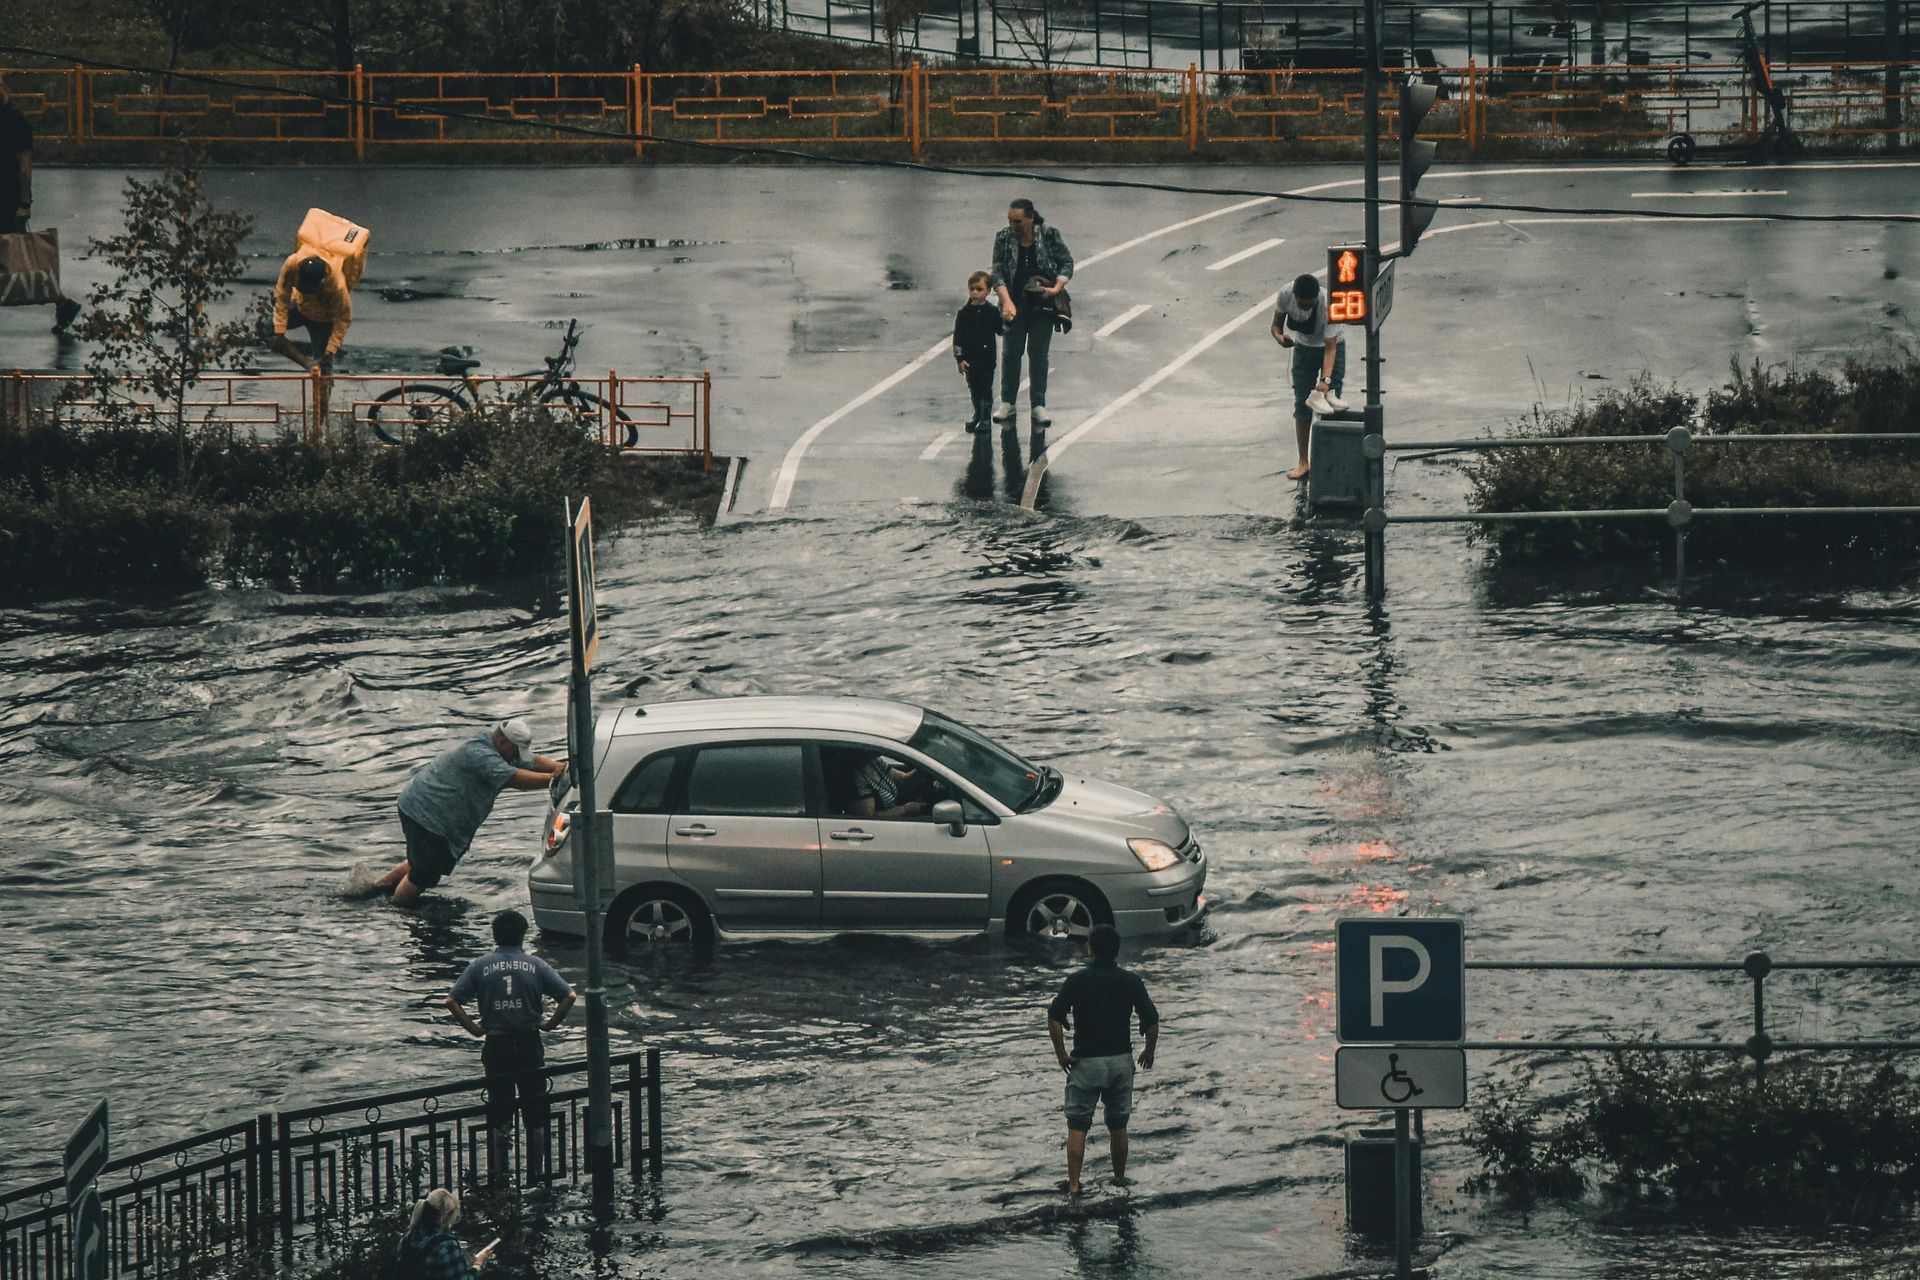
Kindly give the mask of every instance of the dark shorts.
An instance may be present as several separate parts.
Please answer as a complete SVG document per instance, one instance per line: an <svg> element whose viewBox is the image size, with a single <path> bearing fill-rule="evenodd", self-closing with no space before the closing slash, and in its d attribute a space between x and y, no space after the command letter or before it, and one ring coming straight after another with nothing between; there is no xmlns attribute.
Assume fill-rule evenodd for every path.
<svg viewBox="0 0 1920 1280"><path fill-rule="evenodd" d="M489 1125L496 1127L509 1124L517 1108L527 1129L544 1129L549 1124L546 1079L537 1072L545 1064L543 1043L537 1033L489 1035L484 1043L482 1057L486 1075L486 1108Z"/></svg>
<svg viewBox="0 0 1920 1280"><path fill-rule="evenodd" d="M1324 358L1324 348L1309 347L1295 342L1291 375L1294 398L1294 415L1297 420L1308 420L1314 415L1305 402L1308 395L1312 393L1319 379ZM1336 395L1343 390L1345 359L1347 343L1343 340L1336 344L1335 363L1331 385Z"/></svg>
<svg viewBox="0 0 1920 1280"><path fill-rule="evenodd" d="M17 217L12 209L0 209L0 234L12 234L23 233L27 231L26 219Z"/></svg>
<svg viewBox="0 0 1920 1280"><path fill-rule="evenodd" d="M403 812L399 814L407 849L408 877L417 888L426 889L435 887L445 875L451 874L457 860L445 838L423 826Z"/></svg>

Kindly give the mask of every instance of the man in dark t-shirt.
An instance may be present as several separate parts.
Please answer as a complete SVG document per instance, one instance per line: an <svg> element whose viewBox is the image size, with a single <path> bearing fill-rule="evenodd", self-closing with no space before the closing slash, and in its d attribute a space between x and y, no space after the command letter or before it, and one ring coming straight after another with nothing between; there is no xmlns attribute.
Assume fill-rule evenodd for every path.
<svg viewBox="0 0 1920 1280"><path fill-rule="evenodd" d="M30 121L12 102L4 77L0 77L0 235L27 232L32 203L32 165L33 131ZM56 320L52 332L63 335L80 310L79 303L66 296L56 299Z"/></svg>
<svg viewBox="0 0 1920 1280"><path fill-rule="evenodd" d="M496 950L468 964L444 1003L470 1035L485 1038L482 1056L487 1082L490 1170L494 1183L503 1183L511 1152L514 1112L520 1111L527 1133L527 1170L535 1182L547 1176L548 1114L541 1033L559 1028L575 1001L574 989L546 961L523 950L529 922L519 912L509 909L496 915L492 927ZM477 1022L463 1007L470 1001L478 1002L481 1016ZM551 1017L544 1014L544 1000L556 1001Z"/></svg>
<svg viewBox="0 0 1920 1280"><path fill-rule="evenodd" d="M1127 1126L1131 1110L1134 1069L1130 1037L1131 1016L1137 1013L1145 1045L1137 1061L1143 1070L1153 1066L1159 1027L1158 1013L1140 977L1116 964L1121 940L1112 925L1100 924L1089 931L1090 964L1069 976L1048 1008L1048 1030L1058 1062L1067 1073L1064 1109L1068 1126L1067 1193L1079 1195L1086 1138L1097 1102L1103 1107L1110 1138L1113 1186L1129 1186L1125 1171L1129 1148ZM1074 1032L1073 1051L1069 1054L1064 1041L1064 1024L1070 1015Z"/></svg>

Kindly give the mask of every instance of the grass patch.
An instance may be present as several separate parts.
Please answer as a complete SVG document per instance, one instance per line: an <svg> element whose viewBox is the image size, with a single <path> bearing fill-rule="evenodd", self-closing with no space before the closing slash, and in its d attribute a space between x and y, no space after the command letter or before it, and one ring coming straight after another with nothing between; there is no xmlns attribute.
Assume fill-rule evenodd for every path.
<svg viewBox="0 0 1920 1280"><path fill-rule="evenodd" d="M190 588L215 580L278 582L316 589L442 581L467 582L560 571L564 558L563 497L589 494L600 528L675 515L712 519L722 478L678 457L620 458L583 436L574 422L535 409L502 407L423 426L401 447L386 447L356 438L318 445L291 438L260 444L219 426L193 432L185 477L177 477L173 434L140 426L76 426L37 421L22 431L0 433L0 598L12 599L139 586Z"/></svg>
<svg viewBox="0 0 1920 1280"><path fill-rule="evenodd" d="M1636 1206L1690 1217L1747 1223L1878 1223L1900 1212L1920 1189L1920 1085L1889 1061L1776 1059L1762 1076L1725 1058L1626 1049L1592 1067L1574 1096L1549 1104L1508 1092L1473 1111L1466 1141L1483 1166L1469 1186L1524 1205L1542 1197L1573 1196L1595 1183Z"/></svg>
<svg viewBox="0 0 1920 1280"><path fill-rule="evenodd" d="M1920 437L1920 358L1905 353L1882 359L1849 359L1837 369L1732 365L1728 382L1703 397L1646 379L1561 412L1537 413L1512 435L1541 441L1568 436L1661 435L1679 425L1698 433L1754 436L1809 433L1843 441L1847 435L1893 433ZM1760 445L1695 445L1686 456L1686 499L1695 507L1920 506L1920 444L1794 442ZM1662 444L1607 447L1533 447L1487 451L1468 464L1472 509L1478 512L1665 508L1672 499L1673 456ZM1689 554L1740 562L1845 556L1889 557L1912 553L1920 521L1910 517L1751 517L1698 520L1689 526ZM1671 529L1661 520L1480 524L1472 533L1505 560L1656 557L1672 546Z"/></svg>

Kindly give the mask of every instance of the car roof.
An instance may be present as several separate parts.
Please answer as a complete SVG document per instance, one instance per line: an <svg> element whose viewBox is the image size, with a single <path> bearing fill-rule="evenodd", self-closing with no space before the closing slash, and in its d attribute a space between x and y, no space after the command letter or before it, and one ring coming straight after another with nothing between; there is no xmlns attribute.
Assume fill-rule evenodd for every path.
<svg viewBox="0 0 1920 1280"><path fill-rule="evenodd" d="M697 699L622 707L612 732L617 736L715 729L819 730L871 734L905 742L919 728L926 714L922 707L897 701L849 696L741 696Z"/></svg>

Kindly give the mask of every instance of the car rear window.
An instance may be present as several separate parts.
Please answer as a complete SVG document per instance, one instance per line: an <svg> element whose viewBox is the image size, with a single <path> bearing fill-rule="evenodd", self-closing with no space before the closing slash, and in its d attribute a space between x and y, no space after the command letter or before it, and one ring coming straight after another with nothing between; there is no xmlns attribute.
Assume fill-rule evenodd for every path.
<svg viewBox="0 0 1920 1280"><path fill-rule="evenodd" d="M677 753L669 752L654 756L638 765L627 777L616 792L611 808L614 812L629 814L659 814L667 811L668 793L677 759Z"/></svg>
<svg viewBox="0 0 1920 1280"><path fill-rule="evenodd" d="M686 812L694 814L727 814L804 817L807 811L803 748L798 744L744 744L702 748L696 755L688 779Z"/></svg>

